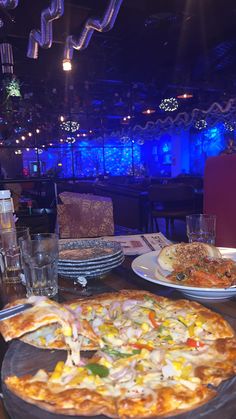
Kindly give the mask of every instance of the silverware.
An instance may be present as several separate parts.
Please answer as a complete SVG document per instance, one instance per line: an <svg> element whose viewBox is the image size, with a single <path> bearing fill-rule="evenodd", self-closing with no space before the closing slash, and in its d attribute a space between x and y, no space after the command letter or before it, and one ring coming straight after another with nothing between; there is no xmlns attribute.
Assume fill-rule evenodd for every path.
<svg viewBox="0 0 236 419"><path fill-rule="evenodd" d="M141 237L145 243L146 243L150 250L155 251L156 250L152 245L147 239L144 235L141 235Z"/></svg>
<svg viewBox="0 0 236 419"><path fill-rule="evenodd" d="M6 309L0 310L0 321L2 321L8 318L10 318L19 314L28 309L32 308L33 306L32 304L26 303L24 304L23 304L12 307Z"/></svg>

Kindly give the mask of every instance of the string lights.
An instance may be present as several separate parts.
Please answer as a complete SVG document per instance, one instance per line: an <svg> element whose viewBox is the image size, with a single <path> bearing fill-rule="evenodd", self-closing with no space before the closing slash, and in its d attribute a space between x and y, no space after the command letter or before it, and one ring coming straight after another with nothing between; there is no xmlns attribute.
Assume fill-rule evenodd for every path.
<svg viewBox="0 0 236 419"><path fill-rule="evenodd" d="M160 109L166 112L172 112L178 109L178 101L173 97L169 97L171 98L166 98L162 100L159 106Z"/></svg>

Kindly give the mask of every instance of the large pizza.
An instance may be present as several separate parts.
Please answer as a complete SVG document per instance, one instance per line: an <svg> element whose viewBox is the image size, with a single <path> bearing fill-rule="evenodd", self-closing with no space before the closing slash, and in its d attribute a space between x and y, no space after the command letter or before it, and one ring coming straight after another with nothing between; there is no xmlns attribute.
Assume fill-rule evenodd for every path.
<svg viewBox="0 0 236 419"><path fill-rule="evenodd" d="M102 414L114 418L144 418L176 415L193 409L207 402L217 394L217 387L222 381L234 376L236 367L236 340L234 331L228 323L218 314L193 301L181 300L175 301L143 291L132 290L105 294L91 298L74 301L66 305L60 305L44 298L32 297L26 301L34 304L32 308L15 317L0 323L0 330L6 340L20 338L29 344L43 348L67 349L68 354L66 362L59 361L51 372L41 369L33 376L8 376L5 381L8 388L23 400L49 411L66 415L93 416ZM26 300L18 300L14 304L22 303ZM85 356L88 350L91 357Z"/></svg>

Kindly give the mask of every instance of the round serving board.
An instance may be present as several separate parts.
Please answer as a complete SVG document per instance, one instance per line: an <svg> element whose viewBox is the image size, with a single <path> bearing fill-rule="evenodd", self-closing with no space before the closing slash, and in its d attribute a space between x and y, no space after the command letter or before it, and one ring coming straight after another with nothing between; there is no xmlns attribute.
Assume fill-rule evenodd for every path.
<svg viewBox="0 0 236 419"><path fill-rule="evenodd" d="M8 376L14 375L21 376L27 374L34 374L41 368L48 370L53 370L57 362L66 359L66 352L54 350L42 350L17 340L12 342L5 356L2 367L2 389L4 397L4 403L11 419L69 419L77 418L84 419L84 417L78 416L57 415L41 409L20 399L7 389L4 383L4 379ZM225 382L219 387L217 397L203 406L190 412L172 417L178 419L197 419L201 418L214 419L231 419L235 418L236 406L236 377ZM95 419L107 419L106 417L99 415Z"/></svg>

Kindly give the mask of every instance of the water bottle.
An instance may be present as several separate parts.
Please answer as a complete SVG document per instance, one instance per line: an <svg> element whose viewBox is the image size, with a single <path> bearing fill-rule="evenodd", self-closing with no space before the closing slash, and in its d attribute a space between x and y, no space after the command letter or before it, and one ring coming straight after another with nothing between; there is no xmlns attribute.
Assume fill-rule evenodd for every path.
<svg viewBox="0 0 236 419"><path fill-rule="evenodd" d="M20 259L19 248L17 242L17 237L14 216L14 209L13 202L11 196L11 192L8 190L1 190L0 193L0 265L1 277L4 282L11 283L15 283L20 282Z"/></svg>
<svg viewBox="0 0 236 419"><path fill-rule="evenodd" d="M2 230L9 229L15 229L14 210L13 202L11 196L11 192L8 190L0 190L0 233Z"/></svg>

